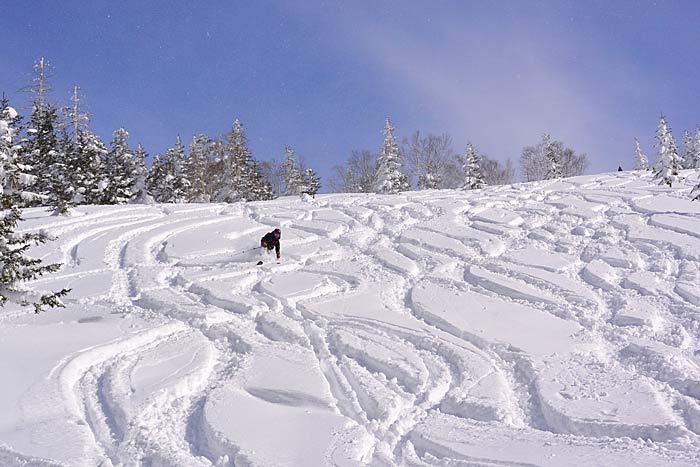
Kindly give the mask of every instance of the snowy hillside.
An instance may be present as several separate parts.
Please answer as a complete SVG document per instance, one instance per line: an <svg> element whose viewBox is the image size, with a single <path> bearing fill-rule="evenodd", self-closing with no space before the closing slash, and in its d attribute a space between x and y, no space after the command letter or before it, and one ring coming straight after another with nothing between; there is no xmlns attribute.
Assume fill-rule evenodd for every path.
<svg viewBox="0 0 700 467"><path fill-rule="evenodd" d="M59 239L34 250L36 256L65 263L62 270L30 285L47 291L71 286L66 308L37 315L10 306L0 311L0 465L346 466L363 465L449 466L696 465L700 447L700 267L700 203L690 203L688 193L700 174L689 170L686 181L673 189L654 186L647 175L630 172L485 189L471 192L429 191L396 196L330 195L304 201L295 198L248 204L81 207L70 217L51 217L39 209L25 211L24 229L46 228ZM269 257L257 268L258 253L235 254L253 247L272 226L282 228L282 264Z"/></svg>

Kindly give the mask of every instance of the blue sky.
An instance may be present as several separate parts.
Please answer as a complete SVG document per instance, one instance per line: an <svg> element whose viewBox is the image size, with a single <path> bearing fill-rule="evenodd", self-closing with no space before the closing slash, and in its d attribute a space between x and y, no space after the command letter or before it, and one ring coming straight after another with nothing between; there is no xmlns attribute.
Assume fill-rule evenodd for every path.
<svg viewBox="0 0 700 467"><path fill-rule="evenodd" d="M3 39L0 43L0 86L19 109L26 105L27 96L16 91L26 84L34 60L44 55L55 69L53 100L67 104L73 84L81 87L92 115L92 128L108 142L115 128L122 126L152 154L163 153L179 133L186 142L199 131L214 137L229 130L235 117L242 120L256 158L282 157L287 143L324 177L354 149L379 149L384 118L390 116L400 139L415 131L451 134L458 152L471 140L480 152L496 159L518 158L523 145L536 143L545 131L591 158L591 174L632 165L633 138L637 137L650 154L659 114L664 111L679 143L682 131L700 125L700 2L691 1L399 1L179 1L39 1L7 0L3 9Z"/></svg>

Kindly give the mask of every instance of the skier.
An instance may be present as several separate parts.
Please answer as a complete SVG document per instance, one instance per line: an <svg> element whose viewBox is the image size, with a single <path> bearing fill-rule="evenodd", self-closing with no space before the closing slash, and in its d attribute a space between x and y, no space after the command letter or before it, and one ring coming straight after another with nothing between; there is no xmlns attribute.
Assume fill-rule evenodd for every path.
<svg viewBox="0 0 700 467"><path fill-rule="evenodd" d="M620 165L618 168L618 172L624 171L623 170L621 166Z"/></svg>
<svg viewBox="0 0 700 467"><path fill-rule="evenodd" d="M261 248L266 248L270 252L275 249L277 259L280 260L280 243L281 233L280 229L277 228L267 234L261 238Z"/></svg>

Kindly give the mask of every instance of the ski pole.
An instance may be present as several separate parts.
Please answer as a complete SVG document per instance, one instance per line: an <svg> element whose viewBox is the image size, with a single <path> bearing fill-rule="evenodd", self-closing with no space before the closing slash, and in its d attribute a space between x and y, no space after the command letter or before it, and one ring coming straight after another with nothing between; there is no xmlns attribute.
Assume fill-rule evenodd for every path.
<svg viewBox="0 0 700 467"><path fill-rule="evenodd" d="M246 250L231 254L231 256L235 256L249 252L255 251L256 250L262 247L257 247L250 249Z"/></svg>

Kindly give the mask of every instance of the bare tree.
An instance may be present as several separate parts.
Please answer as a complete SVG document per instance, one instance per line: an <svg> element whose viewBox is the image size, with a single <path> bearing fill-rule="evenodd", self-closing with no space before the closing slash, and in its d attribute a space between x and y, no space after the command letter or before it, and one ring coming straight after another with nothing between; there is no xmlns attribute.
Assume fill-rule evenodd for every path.
<svg viewBox="0 0 700 467"><path fill-rule="evenodd" d="M337 165L333 167L333 175L329 181L329 185L332 192L339 193L348 193L359 192L357 186L355 174L352 169L344 165Z"/></svg>
<svg viewBox="0 0 700 467"><path fill-rule="evenodd" d="M453 180L454 170L459 168L457 157L451 146L452 140L449 134L421 136L420 132L416 131L409 140L403 140L403 158L411 180L420 189L454 188L461 184L457 179Z"/></svg>
<svg viewBox="0 0 700 467"><path fill-rule="evenodd" d="M573 149L565 147L561 141L552 141L547 138L543 138L541 142L535 146L528 146L523 149L520 160L521 171L525 181L533 181L542 180L547 178L551 168L551 163L548 163L548 154L556 156L560 169L559 177L570 177L583 174L588 165L588 159L585 153L577 154Z"/></svg>
<svg viewBox="0 0 700 467"><path fill-rule="evenodd" d="M46 100L49 93L53 92L53 86L51 82L53 75L53 68L50 64L44 57L40 57L35 63L33 68L33 72L30 79L31 80L31 84L21 89L22 92L28 92L34 95L32 99L32 107L36 105L39 109L43 109L47 104Z"/></svg>
<svg viewBox="0 0 700 467"><path fill-rule="evenodd" d="M71 97L71 106L63 109L66 117L70 122L71 128L72 126L73 140L77 142L80 131L84 131L88 129L88 125L90 114L84 110L85 106L81 95L79 86L74 86L73 93Z"/></svg>
<svg viewBox="0 0 700 467"><path fill-rule="evenodd" d="M353 152L345 165L338 165L334 167L334 177L330 180L329 185L334 192L375 192L378 183L377 172L377 156L368 150L351 151Z"/></svg>
<svg viewBox="0 0 700 467"><path fill-rule="evenodd" d="M535 146L528 146L523 149L520 159L520 165L523 178L526 182L541 180L545 179L547 170L543 149L543 145L541 144Z"/></svg>
<svg viewBox="0 0 700 467"><path fill-rule="evenodd" d="M574 150L570 148L564 148L562 144L561 142L554 142L562 146L560 149L561 175L563 177L571 177L584 174L588 166L589 162L586 153L576 154Z"/></svg>
<svg viewBox="0 0 700 467"><path fill-rule="evenodd" d="M283 193L284 183L284 176L283 163L279 158L274 158L261 163L261 168L264 178L271 186L274 197L279 197Z"/></svg>
<svg viewBox="0 0 700 467"><path fill-rule="evenodd" d="M491 159L482 155L480 163L486 185L505 185L514 183L515 179L515 168L511 158L507 159L503 166L498 160Z"/></svg>

